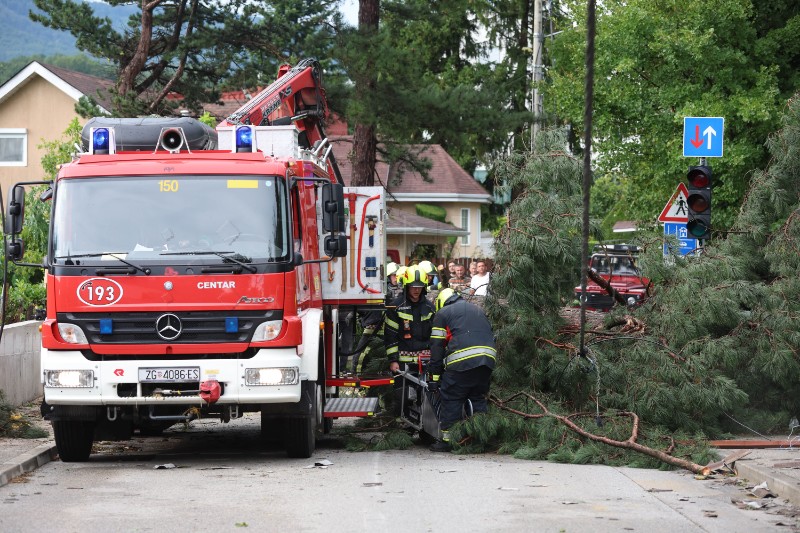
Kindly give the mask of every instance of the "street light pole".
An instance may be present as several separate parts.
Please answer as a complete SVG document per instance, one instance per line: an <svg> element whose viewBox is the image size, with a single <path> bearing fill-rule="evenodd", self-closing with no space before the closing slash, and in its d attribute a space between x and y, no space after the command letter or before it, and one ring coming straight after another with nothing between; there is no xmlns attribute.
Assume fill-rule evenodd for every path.
<svg viewBox="0 0 800 533"><path fill-rule="evenodd" d="M542 21L542 0L534 0L533 38L532 49L533 54L532 83L532 105L533 119L531 141L531 149L534 150L535 143L537 135L540 129L540 123L543 113L542 98L539 91L539 87L540 83L543 79L543 44Z"/></svg>

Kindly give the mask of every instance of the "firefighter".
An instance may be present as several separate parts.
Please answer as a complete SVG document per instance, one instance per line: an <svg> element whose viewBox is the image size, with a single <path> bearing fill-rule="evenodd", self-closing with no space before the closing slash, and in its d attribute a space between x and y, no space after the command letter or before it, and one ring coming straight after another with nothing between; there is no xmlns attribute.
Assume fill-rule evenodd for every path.
<svg viewBox="0 0 800 533"><path fill-rule="evenodd" d="M389 368L392 373L399 373L401 368L413 374L419 374L420 359L427 360L430 356L429 346L434 312L433 304L424 297L428 284L428 275L418 267L412 266L407 269L400 280L403 286L403 293L388 306L386 312L384 341L389 362ZM402 399L404 380L399 379L394 382L395 415L400 415L400 407Z"/></svg>
<svg viewBox="0 0 800 533"><path fill-rule="evenodd" d="M398 281L398 271L400 267L395 262L389 262L386 267L387 297L390 302L399 295L402 289Z"/></svg>
<svg viewBox="0 0 800 533"><path fill-rule="evenodd" d="M438 294L435 305L436 314L434 319L431 340L431 358L427 370L428 389L434 394L438 392L441 403L439 419L443 439L431 445L431 451L449 451L451 447L449 436L449 428L462 418L462 411L466 401L470 399L473 413L487 412L487 396L490 384L490 377L496 363L496 353L494 337L489 321L482 309L463 299L453 289L445 288Z"/></svg>
<svg viewBox="0 0 800 533"><path fill-rule="evenodd" d="M364 368L364 363L370 352L370 348L369 344L372 338L376 335L383 337L384 317L384 311L372 311L363 315L360 321L363 329L360 340L353 353L354 355L351 368L353 374L360 374ZM398 282L397 277L398 265L393 262L389 262L386 266L386 299L387 303L391 302L399 295L402 290Z"/></svg>
<svg viewBox="0 0 800 533"><path fill-rule="evenodd" d="M431 261L424 260L419 263L418 267L424 271L428 275L429 290L439 290L443 288L443 284L438 275L437 269Z"/></svg>

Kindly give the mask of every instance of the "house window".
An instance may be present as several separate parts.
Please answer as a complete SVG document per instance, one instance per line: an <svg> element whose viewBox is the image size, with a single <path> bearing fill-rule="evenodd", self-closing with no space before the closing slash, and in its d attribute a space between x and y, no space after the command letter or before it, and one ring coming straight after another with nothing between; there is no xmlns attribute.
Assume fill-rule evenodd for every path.
<svg viewBox="0 0 800 533"><path fill-rule="evenodd" d="M467 208L461 208L461 228L470 231L470 226L469 222L470 220L470 210ZM461 240L461 244L466 246L470 244L470 234L462 237Z"/></svg>
<svg viewBox="0 0 800 533"><path fill-rule="evenodd" d="M0 166L26 166L27 162L27 130L20 128L0 128Z"/></svg>

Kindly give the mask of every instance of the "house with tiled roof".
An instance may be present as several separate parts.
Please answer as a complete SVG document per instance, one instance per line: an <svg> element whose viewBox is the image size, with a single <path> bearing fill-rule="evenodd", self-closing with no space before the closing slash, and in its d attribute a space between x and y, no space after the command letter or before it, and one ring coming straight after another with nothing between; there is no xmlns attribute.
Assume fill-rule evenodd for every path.
<svg viewBox="0 0 800 533"><path fill-rule="evenodd" d="M437 258L485 257L490 254L481 238L481 205L492 203L492 196L439 145L410 145L409 150L421 159L427 159L431 165L426 176L404 165L390 165L380 159L376 165L376 185L383 185L387 190L387 250L394 259L406 263L415 255L415 249L421 245L433 246ZM352 177L352 136L339 136L329 135L333 153L346 185ZM441 222L418 215L417 208L420 203L444 208L446 222Z"/></svg>
<svg viewBox="0 0 800 533"><path fill-rule="evenodd" d="M75 105L82 96L92 96L104 112L112 107L108 90L115 85L112 81L33 61L0 86L0 185L5 193L13 183L24 181L37 181L43 179L44 175L40 162L45 150L37 147L45 140L52 141L60 138L71 121L77 117L81 123L87 122L75 113Z"/></svg>

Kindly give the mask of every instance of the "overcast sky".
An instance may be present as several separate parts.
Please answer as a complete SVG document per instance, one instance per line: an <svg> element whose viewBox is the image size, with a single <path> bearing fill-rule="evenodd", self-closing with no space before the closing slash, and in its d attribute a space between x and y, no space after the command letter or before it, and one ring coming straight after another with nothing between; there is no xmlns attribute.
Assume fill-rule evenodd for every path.
<svg viewBox="0 0 800 533"><path fill-rule="evenodd" d="M341 10L344 16L345 20L349 23L353 25L357 25L358 15L358 0L343 0Z"/></svg>

